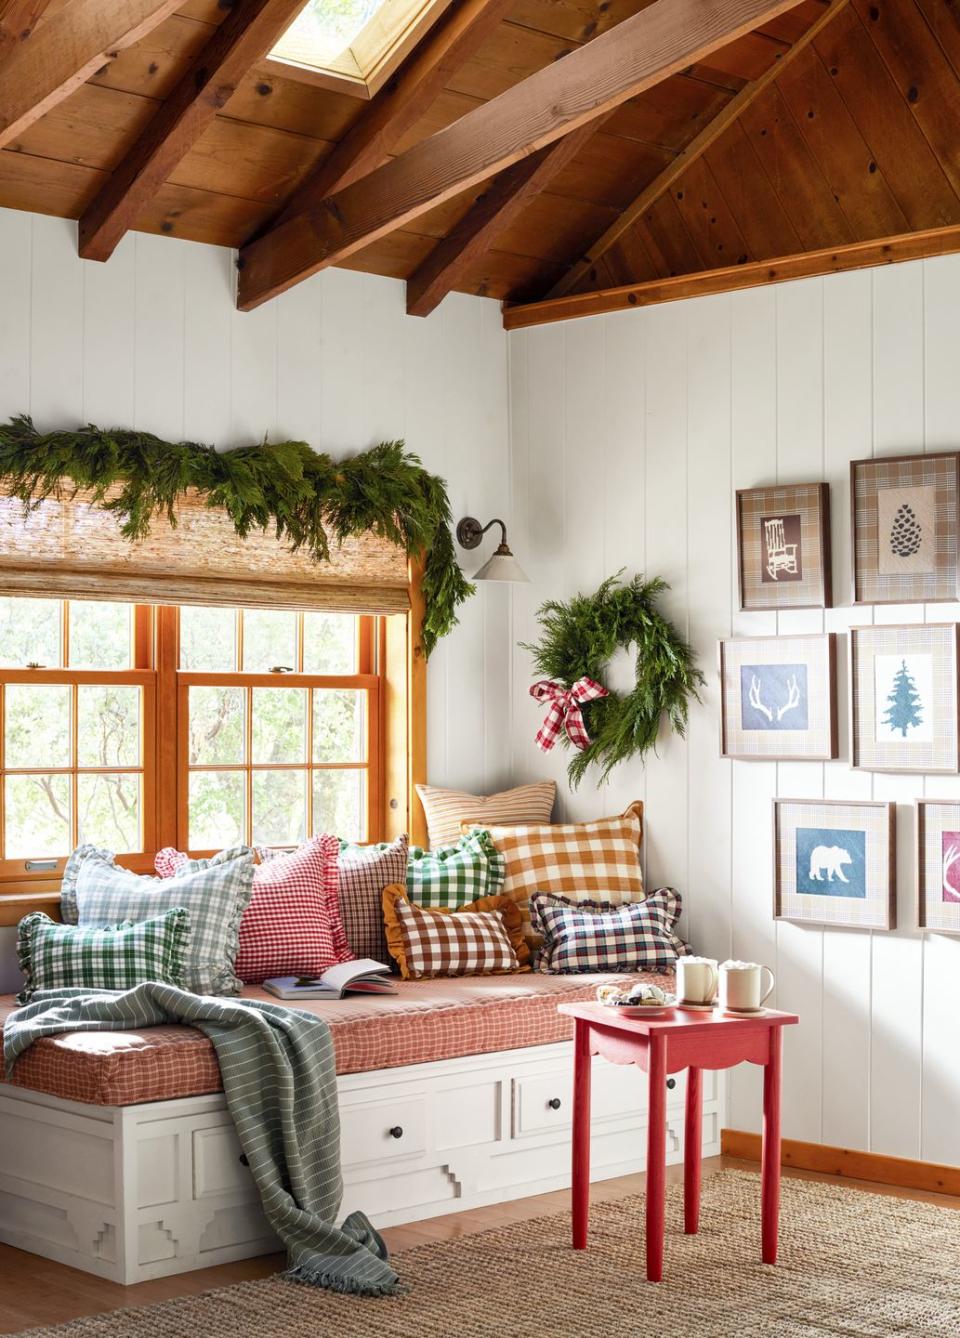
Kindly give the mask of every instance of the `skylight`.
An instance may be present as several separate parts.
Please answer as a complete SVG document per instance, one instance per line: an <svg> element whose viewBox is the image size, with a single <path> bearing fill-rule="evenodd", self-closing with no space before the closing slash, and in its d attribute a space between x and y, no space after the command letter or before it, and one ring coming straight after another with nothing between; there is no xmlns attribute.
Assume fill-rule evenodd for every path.
<svg viewBox="0 0 960 1338"><path fill-rule="evenodd" d="M319 68L329 68L330 64L345 53L375 13L382 7L384 0L310 0L285 34L274 53Z"/></svg>

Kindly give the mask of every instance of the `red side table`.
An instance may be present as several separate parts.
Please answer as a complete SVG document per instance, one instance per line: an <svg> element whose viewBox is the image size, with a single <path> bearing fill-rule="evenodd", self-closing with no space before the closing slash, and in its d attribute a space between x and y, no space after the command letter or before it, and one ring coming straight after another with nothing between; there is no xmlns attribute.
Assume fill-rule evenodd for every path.
<svg viewBox="0 0 960 1338"><path fill-rule="evenodd" d="M686 1234L696 1234L699 1224L702 1128L702 1069L726 1069L742 1062L751 1062L764 1067L761 1215L763 1263L775 1264L777 1255L780 1185L780 1111L782 1027L799 1022L798 1016L768 1009L752 1018L678 1011L663 1020L627 1018L600 1004L559 1004L558 1011L575 1018L572 1202L573 1249L587 1248L590 1182L590 1115L591 1057L598 1054L615 1064L635 1064L648 1073L647 1189L646 1196L646 1252L648 1281L662 1280L665 1203L666 1132L666 1082L668 1074L687 1068L684 1159L684 1213Z"/></svg>

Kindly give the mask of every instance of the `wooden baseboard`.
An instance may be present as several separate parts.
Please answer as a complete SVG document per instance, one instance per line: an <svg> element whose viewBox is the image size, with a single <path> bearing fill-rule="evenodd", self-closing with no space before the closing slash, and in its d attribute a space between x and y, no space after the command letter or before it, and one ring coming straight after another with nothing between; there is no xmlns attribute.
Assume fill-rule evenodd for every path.
<svg viewBox="0 0 960 1338"><path fill-rule="evenodd" d="M960 1167L951 1166L793 1140L783 1139L781 1163L789 1167L910 1189L960 1196ZM723 1154L742 1159L759 1162L761 1153L761 1135L725 1128L721 1132L721 1149Z"/></svg>

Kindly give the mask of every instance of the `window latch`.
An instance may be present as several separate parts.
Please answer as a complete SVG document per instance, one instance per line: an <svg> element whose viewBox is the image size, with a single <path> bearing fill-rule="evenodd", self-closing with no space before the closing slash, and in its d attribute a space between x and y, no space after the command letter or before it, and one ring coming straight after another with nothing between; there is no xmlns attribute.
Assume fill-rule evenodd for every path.
<svg viewBox="0 0 960 1338"><path fill-rule="evenodd" d="M45 860L26 860L24 867L27 872L53 871L57 868L57 859L47 859Z"/></svg>
<svg viewBox="0 0 960 1338"><path fill-rule="evenodd" d="M278 665L269 667L269 672L273 674L279 674L292 673L294 669L290 666L282 665Z"/></svg>

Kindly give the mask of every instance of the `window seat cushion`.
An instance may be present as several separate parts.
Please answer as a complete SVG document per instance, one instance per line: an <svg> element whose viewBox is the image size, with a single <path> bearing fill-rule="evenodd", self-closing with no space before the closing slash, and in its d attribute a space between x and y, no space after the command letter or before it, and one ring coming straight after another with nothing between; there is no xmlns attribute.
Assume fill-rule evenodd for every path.
<svg viewBox="0 0 960 1338"><path fill-rule="evenodd" d="M607 981L646 980L672 990L673 975L604 976L494 976L397 982L398 996L303 1002L298 1006L330 1023L339 1074L371 1071L558 1042L572 1037L573 1021L557 1012L558 1003L593 1000L598 985ZM73 1101L109 1106L122 1106L220 1092L222 1088L215 1052L209 1040L196 1029L173 1025L112 1033L68 1033L39 1040L16 1063L12 1084ZM247 986L240 997L278 1002L258 986ZM15 1009L14 995L0 996L0 1023Z"/></svg>

